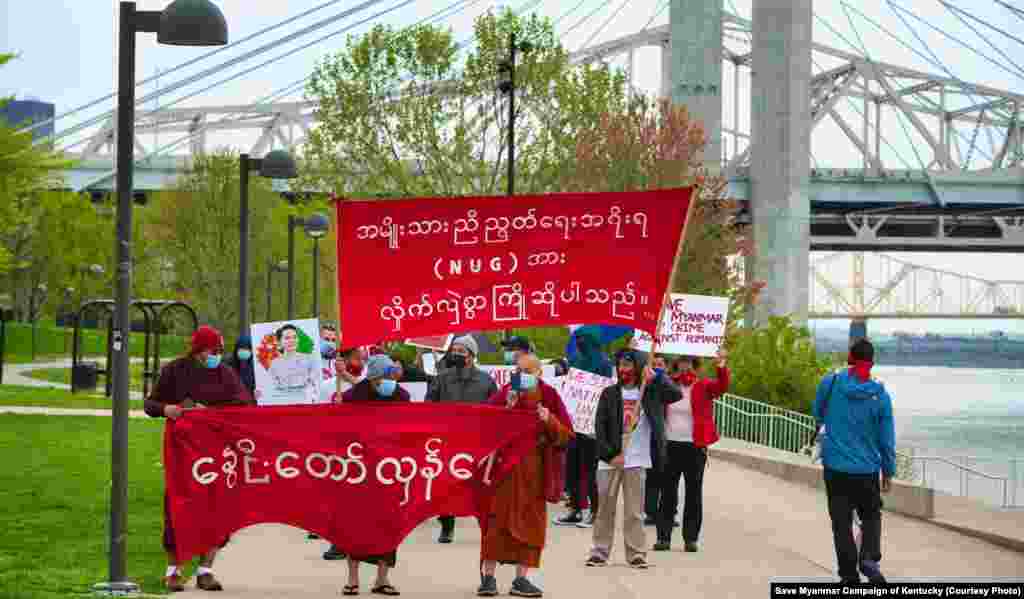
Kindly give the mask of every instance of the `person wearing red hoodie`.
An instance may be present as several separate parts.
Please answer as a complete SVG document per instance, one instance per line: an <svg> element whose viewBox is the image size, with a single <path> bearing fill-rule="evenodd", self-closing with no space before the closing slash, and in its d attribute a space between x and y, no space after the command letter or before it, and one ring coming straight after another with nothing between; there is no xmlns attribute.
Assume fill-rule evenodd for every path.
<svg viewBox="0 0 1024 599"><path fill-rule="evenodd" d="M700 360L695 357L684 357L674 361L672 377L683 393L683 400L667 406L666 425L667 451L667 463L662 475L661 498L657 520L657 541L654 551L670 551L671 537L678 508L680 477L685 481L685 497L682 532L686 552L698 552L697 543L702 523L703 476L707 461L707 448L720 439L714 421L714 399L728 390L730 377L724 353L720 352L716 359L717 379L700 378L697 372Z"/></svg>

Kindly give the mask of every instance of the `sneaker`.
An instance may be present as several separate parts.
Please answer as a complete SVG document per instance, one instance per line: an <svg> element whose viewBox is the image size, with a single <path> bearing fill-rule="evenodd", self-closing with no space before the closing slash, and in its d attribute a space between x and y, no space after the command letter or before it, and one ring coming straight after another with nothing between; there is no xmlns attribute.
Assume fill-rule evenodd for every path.
<svg viewBox="0 0 1024 599"><path fill-rule="evenodd" d="M543 593L542 591L527 579L523 577L519 577L514 580L509 595L521 597L537 598L542 597Z"/></svg>
<svg viewBox="0 0 1024 599"><path fill-rule="evenodd" d="M198 588L205 591L223 591L223 587L221 585L212 574L198 575L196 583Z"/></svg>
<svg viewBox="0 0 1024 599"><path fill-rule="evenodd" d="M685 551L691 553L695 553L699 551L699 548L696 542L685 542Z"/></svg>
<svg viewBox="0 0 1024 599"><path fill-rule="evenodd" d="M840 580L840 584L850 586L860 585L861 583L859 576L856 578L844 578Z"/></svg>
<svg viewBox="0 0 1024 599"><path fill-rule="evenodd" d="M607 561L605 559L595 556L590 556L586 562L586 566L591 567L602 567L607 565Z"/></svg>
<svg viewBox="0 0 1024 599"><path fill-rule="evenodd" d="M666 551L671 551L671 546L670 541L665 540L661 540L654 545L653 550L661 552Z"/></svg>
<svg viewBox="0 0 1024 599"><path fill-rule="evenodd" d="M481 584L477 592L477 596L484 597L493 597L498 595L498 592L495 577L491 575L481 576Z"/></svg>
<svg viewBox="0 0 1024 599"><path fill-rule="evenodd" d="M574 526L581 523L583 520L581 513L577 511L572 511L563 516L553 520L553 524L557 526Z"/></svg>
<svg viewBox="0 0 1024 599"><path fill-rule="evenodd" d="M443 530L440 534L438 539L438 543L443 544L451 544L453 541L453 531L447 531Z"/></svg>
<svg viewBox="0 0 1024 599"><path fill-rule="evenodd" d="M595 514L592 512L588 512L586 516L582 520L582 521L576 524L577 527L583 529L590 529L594 527Z"/></svg>
<svg viewBox="0 0 1024 599"><path fill-rule="evenodd" d="M644 525L647 526L656 526L657 524L657 519L651 516L646 516L644 520Z"/></svg>
<svg viewBox="0 0 1024 599"><path fill-rule="evenodd" d="M641 556L637 556L631 560L629 565L636 569L647 569L649 566L645 558Z"/></svg>
<svg viewBox="0 0 1024 599"><path fill-rule="evenodd" d="M880 566L878 562L870 561L865 560L861 562L860 569L861 573L867 578L870 584L886 584L887 582L880 570Z"/></svg>
<svg viewBox="0 0 1024 599"><path fill-rule="evenodd" d="M168 592L181 592L185 591L184 581L179 574L173 574L173 575L165 577L164 581L165 587Z"/></svg>
<svg viewBox="0 0 1024 599"><path fill-rule="evenodd" d="M315 534L317 533L310 532L309 534L308 532L307 539L310 540L316 540L320 539L319 535Z"/></svg>
<svg viewBox="0 0 1024 599"><path fill-rule="evenodd" d="M339 550L334 545L330 545L332 546L323 554L323 559L329 561L345 560L348 556L343 552Z"/></svg>

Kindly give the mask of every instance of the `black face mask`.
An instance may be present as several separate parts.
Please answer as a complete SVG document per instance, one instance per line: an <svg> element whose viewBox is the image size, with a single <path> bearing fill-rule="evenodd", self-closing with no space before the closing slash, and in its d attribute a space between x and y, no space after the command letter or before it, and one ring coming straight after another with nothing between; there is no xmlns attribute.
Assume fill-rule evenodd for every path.
<svg viewBox="0 0 1024 599"><path fill-rule="evenodd" d="M466 368L467 360L466 356L458 354L449 354L445 360L446 366L449 368L462 369Z"/></svg>

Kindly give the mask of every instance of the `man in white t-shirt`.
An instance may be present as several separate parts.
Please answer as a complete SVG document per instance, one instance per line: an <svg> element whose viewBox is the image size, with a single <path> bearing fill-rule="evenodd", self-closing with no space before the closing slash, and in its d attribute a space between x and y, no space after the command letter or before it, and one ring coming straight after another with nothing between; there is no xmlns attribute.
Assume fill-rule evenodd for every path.
<svg viewBox="0 0 1024 599"><path fill-rule="evenodd" d="M681 391L666 375L657 373L647 365L645 355L629 349L620 355L617 366L618 382L602 391L595 417L595 435L599 460L597 477L599 497L599 510L593 527L593 545L587 566L602 566L607 564L614 543L616 511L620 489L623 495L624 511L624 539L627 562L634 568L646 569L646 534L644 526L644 491L647 469L658 471L663 467L666 455L665 426L666 405L682 400Z"/></svg>

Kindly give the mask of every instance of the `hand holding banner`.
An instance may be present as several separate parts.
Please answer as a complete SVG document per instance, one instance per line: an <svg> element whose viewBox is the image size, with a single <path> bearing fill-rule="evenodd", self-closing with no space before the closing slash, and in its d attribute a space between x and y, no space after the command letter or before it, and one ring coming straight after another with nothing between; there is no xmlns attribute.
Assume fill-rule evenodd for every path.
<svg viewBox="0 0 1024 599"><path fill-rule="evenodd" d="M672 267L690 210L692 188L624 193L526 195L511 197L448 198L363 201L337 201L339 271L338 275L345 346L460 332L555 325L570 322L606 322L654 332ZM393 276L359 276L368 268Z"/></svg>
<svg viewBox="0 0 1024 599"><path fill-rule="evenodd" d="M676 294L671 294L671 301L666 305L656 351L666 354L710 357L715 356L724 340L728 314L729 298L721 297ZM633 346L637 350L647 352L653 351L654 340L651 335L643 331L637 330L634 335Z"/></svg>
<svg viewBox="0 0 1024 599"><path fill-rule="evenodd" d="M604 377L573 368L566 376L560 378L560 386L556 387L560 394L564 404L572 419L575 432L591 436L595 434L594 421L598 402L601 394L606 388L616 383L613 379Z"/></svg>

